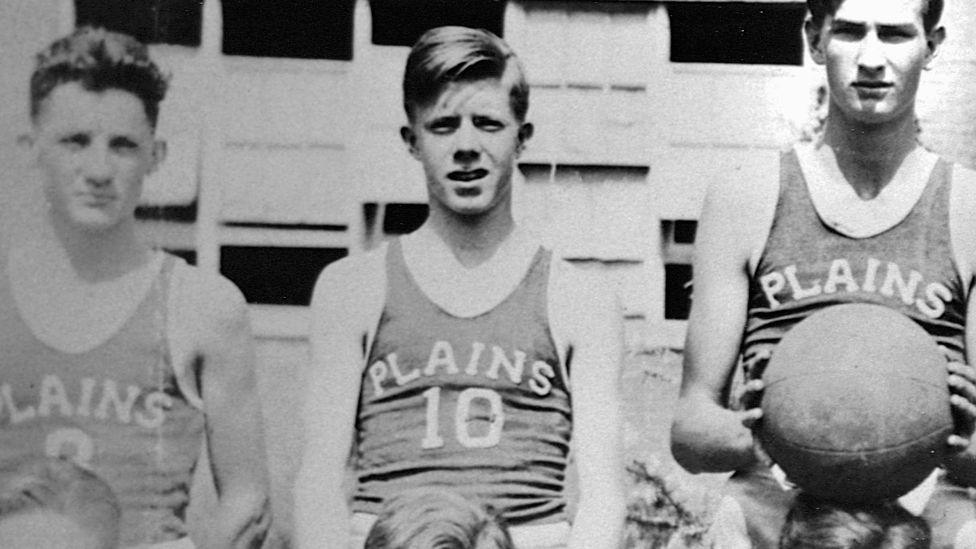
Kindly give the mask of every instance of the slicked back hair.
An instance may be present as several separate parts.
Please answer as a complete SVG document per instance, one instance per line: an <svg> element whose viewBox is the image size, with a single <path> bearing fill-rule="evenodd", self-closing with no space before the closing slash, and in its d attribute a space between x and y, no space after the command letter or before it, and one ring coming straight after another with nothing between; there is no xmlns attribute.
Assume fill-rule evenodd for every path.
<svg viewBox="0 0 976 549"><path fill-rule="evenodd" d="M523 66L509 45L489 31L458 26L445 26L432 29L423 34L413 46L407 60L403 83L403 101L408 120L413 121L418 108L432 104L450 83L496 78L510 88L510 104L517 121L524 122L529 102L529 89Z"/></svg>
<svg viewBox="0 0 976 549"><path fill-rule="evenodd" d="M828 15L833 15L845 0L807 0L807 4L814 27L820 28ZM943 12L944 0L919 0L921 3L923 26L926 33L930 32L936 28Z"/></svg>

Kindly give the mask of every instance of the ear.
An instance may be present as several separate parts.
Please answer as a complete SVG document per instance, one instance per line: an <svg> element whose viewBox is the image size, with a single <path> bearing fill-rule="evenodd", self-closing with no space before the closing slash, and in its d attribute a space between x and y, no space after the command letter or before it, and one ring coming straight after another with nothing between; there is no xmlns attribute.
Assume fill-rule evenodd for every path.
<svg viewBox="0 0 976 549"><path fill-rule="evenodd" d="M925 68L927 69L931 68L933 62L937 56L941 46L946 37L946 31L944 27L940 26L926 34L926 39L928 50Z"/></svg>
<svg viewBox="0 0 976 549"><path fill-rule="evenodd" d="M17 134L15 142L18 150L27 156L27 157L32 163L36 164L38 160L39 150L37 146L37 139L36 130L32 129L32 130Z"/></svg>
<svg viewBox="0 0 976 549"><path fill-rule="evenodd" d="M166 140L156 140L153 142L152 155L152 161L149 172L152 173L156 171L161 163L165 161L168 153L168 146Z"/></svg>
<svg viewBox="0 0 976 549"><path fill-rule="evenodd" d="M824 46L823 31L827 21L822 22L821 25L815 25L811 17L807 17L804 23L804 33L809 51L812 59L817 64L824 65L826 61L826 57L824 51Z"/></svg>
<svg viewBox="0 0 976 549"><path fill-rule="evenodd" d="M405 125L400 128L400 133L401 139L407 147L410 155L416 159L420 159L416 144L417 136L412 127L408 125Z"/></svg>
<svg viewBox="0 0 976 549"><path fill-rule="evenodd" d="M534 134L534 127L532 123L524 123L519 127L518 136L517 154L520 154L523 150L527 142Z"/></svg>

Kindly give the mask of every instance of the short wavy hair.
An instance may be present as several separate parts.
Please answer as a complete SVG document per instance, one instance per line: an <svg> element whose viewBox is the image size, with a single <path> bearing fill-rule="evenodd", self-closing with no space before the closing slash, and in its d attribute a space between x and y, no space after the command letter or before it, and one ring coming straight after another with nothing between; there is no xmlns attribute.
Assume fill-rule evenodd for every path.
<svg viewBox="0 0 976 549"><path fill-rule="evenodd" d="M35 67L30 80L30 111L32 120L36 120L44 101L57 86L75 81L85 90L99 92L111 89L119 89L133 94L141 100L150 123L155 128L157 122L160 102L164 99L169 83L169 78L150 57L146 46L131 36L85 25L70 34L55 41L37 55Z"/></svg>
<svg viewBox="0 0 976 549"><path fill-rule="evenodd" d="M504 523L497 514L490 508L471 501L453 491L433 488L419 488L405 491L390 499L385 503L368 535L364 549L515 549Z"/></svg>
<svg viewBox="0 0 976 549"><path fill-rule="evenodd" d="M0 521L13 516L35 512L47 511L70 518L87 530L95 532L110 546L118 543L121 509L117 496L103 480L93 473L67 460L59 458L33 458L4 463L0 468Z"/></svg>
<svg viewBox="0 0 976 549"><path fill-rule="evenodd" d="M807 4L813 24L818 28L822 26L824 21L828 15L833 15L845 0L807 0ZM923 27L926 32L931 32L937 26L942 14L944 5L943 0L920 0L922 3L922 9Z"/></svg>
<svg viewBox="0 0 976 549"><path fill-rule="evenodd" d="M850 549L865 548L902 549L929 549L931 541L931 529L924 519L913 515L895 501L882 501L865 504L843 504L826 501L801 493L790 510L782 530L779 549Z"/></svg>
<svg viewBox="0 0 976 549"><path fill-rule="evenodd" d="M517 121L524 122L529 103L529 88L522 64L510 46L496 35L486 30L455 26L444 26L431 29L424 33L413 46L407 60L403 83L404 108L409 120L413 121L418 108L431 105L451 82L471 81L489 78L497 78L510 88L510 104Z"/></svg>

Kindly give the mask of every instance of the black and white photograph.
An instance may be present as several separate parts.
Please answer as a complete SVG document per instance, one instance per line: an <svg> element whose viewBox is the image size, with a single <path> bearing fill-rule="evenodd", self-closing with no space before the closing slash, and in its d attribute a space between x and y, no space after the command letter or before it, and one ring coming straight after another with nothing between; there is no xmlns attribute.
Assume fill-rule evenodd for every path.
<svg viewBox="0 0 976 549"><path fill-rule="evenodd" d="M976 549L976 303L969 309L976 277L976 2L948 0L0 0L0 549Z"/></svg>

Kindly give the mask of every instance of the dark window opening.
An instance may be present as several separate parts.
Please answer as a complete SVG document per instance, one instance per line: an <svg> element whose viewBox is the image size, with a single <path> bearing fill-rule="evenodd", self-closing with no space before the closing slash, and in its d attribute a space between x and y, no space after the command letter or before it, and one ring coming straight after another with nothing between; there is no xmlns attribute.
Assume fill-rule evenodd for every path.
<svg viewBox="0 0 976 549"><path fill-rule="evenodd" d="M226 0L222 2L223 26L223 54L232 55L283 58L352 60L354 0L334 0L315 2L300 0L279 0L271 3L266 0Z"/></svg>
<svg viewBox="0 0 976 549"><path fill-rule="evenodd" d="M667 4L670 23L670 61L684 63L703 63L801 65L803 60L803 48L802 27L806 12L805 3L684 2Z"/></svg>
<svg viewBox="0 0 976 549"><path fill-rule="evenodd" d="M220 252L220 272L241 289L248 303L304 306L309 304L316 279L324 267L348 254L346 249L336 248L278 247L222 246Z"/></svg>
<svg viewBox="0 0 976 549"><path fill-rule="evenodd" d="M370 0L370 6L372 17L372 42L377 45L400 46L412 46L423 33L432 28L448 25L457 25L488 30L501 37L503 33L503 20L506 4L504 0Z"/></svg>
<svg viewBox="0 0 976 549"><path fill-rule="evenodd" d="M196 259L197 255L194 250L177 248L162 248L167 252L183 259L190 265L196 265Z"/></svg>
<svg viewBox="0 0 976 549"><path fill-rule="evenodd" d="M691 296L692 266L688 264L665 264L665 319L674 320L688 320L691 304Z"/></svg>
<svg viewBox="0 0 976 549"><path fill-rule="evenodd" d="M417 229L426 221L429 211L429 206L424 203L391 203L385 205L385 213L383 219L382 233L388 235L399 235L411 233Z"/></svg>
<svg viewBox="0 0 976 549"><path fill-rule="evenodd" d="M672 238L674 243L679 244L694 244L697 228L697 221L691 220L674 220L672 227Z"/></svg>
<svg viewBox="0 0 976 549"><path fill-rule="evenodd" d="M196 200L188 204L146 205L139 205L135 210L135 218L140 220L167 221L183 223L191 223L195 221L197 217L198 206Z"/></svg>
<svg viewBox="0 0 976 549"><path fill-rule="evenodd" d="M77 27L88 25L105 28L112 31L128 34L147 44L159 43L195 47L200 45L201 36L202 0L75 0L75 22Z"/></svg>

